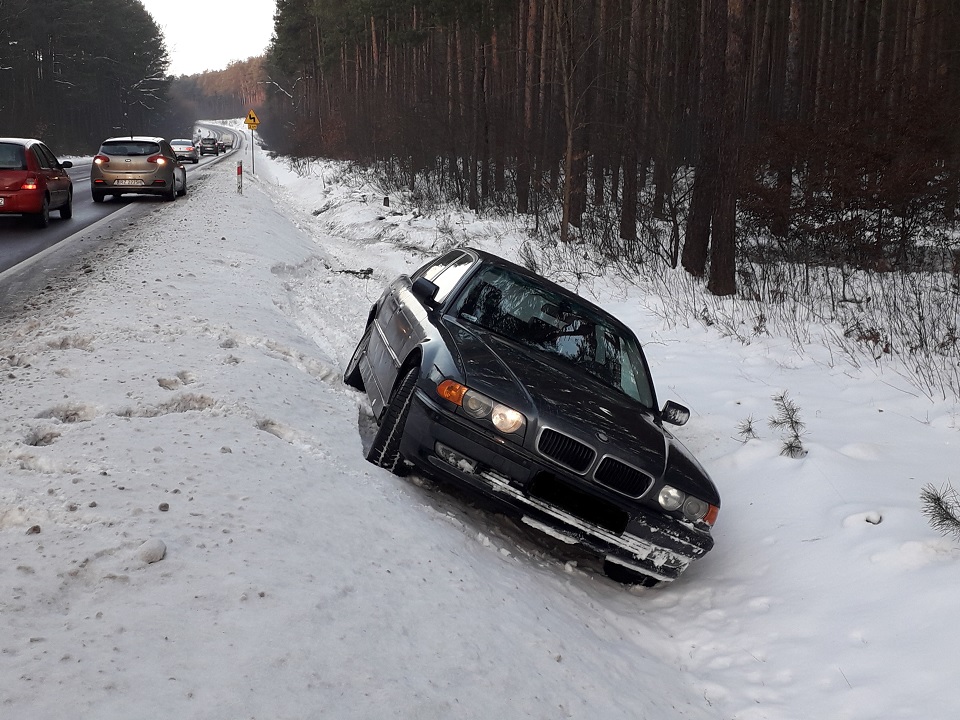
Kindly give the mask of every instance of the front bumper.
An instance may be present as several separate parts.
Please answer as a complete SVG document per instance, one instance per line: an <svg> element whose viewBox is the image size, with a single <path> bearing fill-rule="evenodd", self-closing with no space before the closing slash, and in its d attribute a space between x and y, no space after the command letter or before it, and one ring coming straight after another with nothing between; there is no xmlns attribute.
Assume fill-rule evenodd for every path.
<svg viewBox="0 0 960 720"><path fill-rule="evenodd" d="M531 492L537 478L556 478L561 482L575 483L588 493L592 487L578 478L573 478L544 458L482 429L450 413L419 390L414 395L400 448L402 455L425 473L450 480L473 489L513 510L524 523L564 543L581 545L609 561L661 581L675 580L692 561L706 554L713 546L713 537L669 516L650 511L626 500L616 503L607 491L595 487L597 495L628 518L622 530L608 528L578 515L576 503L558 504ZM476 462L475 468L468 463L452 464L436 454L437 442Z"/></svg>

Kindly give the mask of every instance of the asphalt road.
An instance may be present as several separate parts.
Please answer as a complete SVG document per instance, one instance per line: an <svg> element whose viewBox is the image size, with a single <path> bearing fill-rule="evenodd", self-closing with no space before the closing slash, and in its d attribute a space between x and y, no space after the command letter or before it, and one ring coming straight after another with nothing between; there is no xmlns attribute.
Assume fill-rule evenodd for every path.
<svg viewBox="0 0 960 720"><path fill-rule="evenodd" d="M31 294L44 287L47 278L68 265L80 252L113 233L112 226L136 213L144 213L167 201L160 197L128 195L101 203L93 203L89 180L91 159L74 161L74 167L68 170L74 188L73 215L69 220L61 219L57 210L52 212L49 227L41 229L34 227L29 219L16 216L0 216L0 313L16 312L15 308ZM235 140L235 150L217 156L203 155L198 164L186 163L188 197L191 189L191 176L206 165L230 157L242 146L242 138L238 136ZM84 249L74 246L87 245Z"/></svg>

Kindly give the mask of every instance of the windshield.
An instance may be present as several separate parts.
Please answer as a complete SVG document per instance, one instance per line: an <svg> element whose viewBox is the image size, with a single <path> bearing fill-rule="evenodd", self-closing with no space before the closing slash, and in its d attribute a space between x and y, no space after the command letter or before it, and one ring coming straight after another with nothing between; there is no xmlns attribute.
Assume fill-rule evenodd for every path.
<svg viewBox="0 0 960 720"><path fill-rule="evenodd" d="M603 316L565 296L556 293L525 277L503 268L491 267L479 272L462 291L452 311L460 318L512 340L528 348L551 356L585 371L596 379L638 401L649 408L653 408L653 392L639 346L632 336L624 333Z"/></svg>

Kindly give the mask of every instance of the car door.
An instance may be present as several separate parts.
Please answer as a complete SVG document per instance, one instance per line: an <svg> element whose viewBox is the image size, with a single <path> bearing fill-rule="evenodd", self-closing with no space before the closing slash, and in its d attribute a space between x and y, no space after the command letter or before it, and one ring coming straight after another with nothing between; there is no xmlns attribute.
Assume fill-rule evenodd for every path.
<svg viewBox="0 0 960 720"><path fill-rule="evenodd" d="M42 144L38 143L30 147L40 168L39 172L43 176L45 185L50 196L50 207L55 208L63 205L66 201L69 178L51 151Z"/></svg>
<svg viewBox="0 0 960 720"><path fill-rule="evenodd" d="M412 291L413 278L402 275L388 287L378 304L367 348L366 355L376 387L372 391L364 376L375 414L379 417L388 402L400 369L408 356L422 341L426 333L427 312L421 301ZM425 277L439 286L435 301L441 303L473 264L474 257L460 250L448 254L417 272L414 277Z"/></svg>
<svg viewBox="0 0 960 720"><path fill-rule="evenodd" d="M417 297L412 290L412 283L420 276L434 283L438 287L433 299L434 306L444 303L470 269L474 266L476 259L473 255L462 251L456 251L445 257L445 262L434 266L428 266L422 273L418 273L398 289L398 297L401 316L397 323L401 330L398 340L401 344L398 354L404 360L424 339L428 333L426 325L429 321L428 309L421 298Z"/></svg>
<svg viewBox="0 0 960 720"><path fill-rule="evenodd" d="M386 289L376 307L376 313L370 328L370 335L365 353L371 377L363 376L375 415L379 417L387 403L400 366L400 359L397 353L399 331L393 324L399 309L399 303L395 286L399 280L393 283Z"/></svg>
<svg viewBox="0 0 960 720"><path fill-rule="evenodd" d="M164 140L161 143L162 152L168 157L173 169L173 181L176 192L180 193L184 191L186 186L186 170L184 165L173 148L168 141Z"/></svg>

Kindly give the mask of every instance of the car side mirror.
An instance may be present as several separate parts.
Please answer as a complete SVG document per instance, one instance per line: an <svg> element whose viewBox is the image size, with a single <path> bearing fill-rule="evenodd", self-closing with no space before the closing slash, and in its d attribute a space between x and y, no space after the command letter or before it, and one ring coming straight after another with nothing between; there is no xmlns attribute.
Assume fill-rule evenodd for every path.
<svg viewBox="0 0 960 720"><path fill-rule="evenodd" d="M73 167L73 165L72 161L66 160L68 161L61 161L60 165L62 169L68 169Z"/></svg>
<svg viewBox="0 0 960 720"><path fill-rule="evenodd" d="M662 420L667 423L678 426L682 426L689 420L690 414L690 409L671 400L668 400L664 405L661 414Z"/></svg>
<svg viewBox="0 0 960 720"><path fill-rule="evenodd" d="M421 277L416 280L412 286L412 293L430 307L437 305L435 299L439 289L437 285L431 281Z"/></svg>

